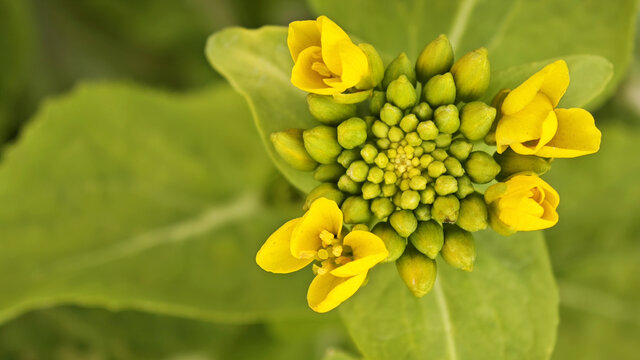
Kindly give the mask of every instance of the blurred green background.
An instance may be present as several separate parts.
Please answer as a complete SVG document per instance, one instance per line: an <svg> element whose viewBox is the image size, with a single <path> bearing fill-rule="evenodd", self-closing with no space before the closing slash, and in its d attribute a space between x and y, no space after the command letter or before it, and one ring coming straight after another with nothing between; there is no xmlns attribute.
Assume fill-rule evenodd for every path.
<svg viewBox="0 0 640 360"><path fill-rule="evenodd" d="M310 274L298 274L287 280L260 273L252 258L267 234L297 212L301 195L288 185L267 159L246 103L210 66L203 53L208 35L227 26L258 27L267 24L286 26L290 21L315 17L309 5L296 0L0 0L0 245L0 359L346 359L348 355L331 350L338 349L359 356L336 313L321 317L309 315L303 295ZM594 115L604 135L600 153L556 166L548 178L561 195L560 223L545 234L561 297L560 322L554 359L637 359L640 330L640 166L637 144L640 137L640 64L637 46L629 69L616 69L625 79ZM113 245L114 239L130 239L129 246Z"/></svg>

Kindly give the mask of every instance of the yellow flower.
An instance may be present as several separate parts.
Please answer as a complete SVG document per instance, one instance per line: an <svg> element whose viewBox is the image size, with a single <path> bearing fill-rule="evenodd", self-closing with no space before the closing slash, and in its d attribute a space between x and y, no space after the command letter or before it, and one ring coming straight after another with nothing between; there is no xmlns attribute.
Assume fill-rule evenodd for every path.
<svg viewBox="0 0 640 360"><path fill-rule="evenodd" d="M290 23L287 42L289 50L295 64L292 71L291 82L297 87L305 91L316 94L329 95L341 93L347 89L356 85L369 72L369 64L365 54L338 25L325 16L319 16L317 20L297 21Z"/></svg>
<svg viewBox="0 0 640 360"><path fill-rule="evenodd" d="M490 216L490 224L495 231L504 235L509 235L517 231L530 231L549 228L555 225L559 219L556 210L559 203L559 195L549 184L533 173L519 173L509 178L504 182L495 184L488 188L484 195L486 202L489 206Z"/></svg>
<svg viewBox="0 0 640 360"><path fill-rule="evenodd" d="M304 216L287 222L269 237L256 256L256 262L264 270L275 273L289 273L299 270L315 260L320 264L313 267L316 276L310 285L307 295L308 304L314 311L322 313L332 310L355 293L365 281L369 269L387 257L388 252L382 240L377 236L367 231L352 231L342 238L343 215L335 202L324 198L320 198L314 201Z"/></svg>
<svg viewBox="0 0 640 360"><path fill-rule="evenodd" d="M563 109L556 107L567 89L570 80L567 66L564 60L558 60L539 71L508 94L502 103L501 110L502 116L497 124L495 135L498 153L502 153L509 147L519 154L553 158L572 158L597 152L600 146L601 132L596 128L593 116L588 111L579 108Z"/></svg>

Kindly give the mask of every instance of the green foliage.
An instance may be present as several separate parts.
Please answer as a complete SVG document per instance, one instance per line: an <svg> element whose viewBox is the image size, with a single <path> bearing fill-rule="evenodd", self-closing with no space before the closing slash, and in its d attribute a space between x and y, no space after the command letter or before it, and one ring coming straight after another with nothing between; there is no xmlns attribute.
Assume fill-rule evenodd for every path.
<svg viewBox="0 0 640 360"><path fill-rule="evenodd" d="M296 214L272 208L264 202L261 194L273 171L254 132L242 99L224 85L190 95L176 96L124 84L80 85L70 94L47 102L17 143L6 151L0 170L0 276L0 321L30 309L66 303L119 308L133 308L212 320L244 322L267 318L310 315L303 298L311 272L281 278L264 272L255 265L254 255L269 233Z"/></svg>
<svg viewBox="0 0 640 360"><path fill-rule="evenodd" d="M414 298L399 279L394 265L386 265L373 271L368 285L340 308L340 312L355 343L367 359L420 359L424 358L449 359L541 359L549 357L553 348L558 320L557 306L558 297L544 241L540 233L521 233L508 238L486 231L477 234L477 262L473 272L469 273L454 269L439 261L437 282L432 292L421 299Z"/></svg>

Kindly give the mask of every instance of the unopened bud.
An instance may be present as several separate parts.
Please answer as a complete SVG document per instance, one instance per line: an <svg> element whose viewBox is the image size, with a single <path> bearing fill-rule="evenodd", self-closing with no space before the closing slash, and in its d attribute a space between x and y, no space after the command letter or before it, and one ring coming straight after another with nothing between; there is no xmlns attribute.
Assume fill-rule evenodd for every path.
<svg viewBox="0 0 640 360"><path fill-rule="evenodd" d="M486 91L489 85L490 79L490 63L488 57L488 53L486 48L482 47L466 54L461 58L452 66L451 71L453 75L457 89L457 93L458 99L465 102L469 102L480 98Z"/></svg>
<svg viewBox="0 0 640 360"><path fill-rule="evenodd" d="M421 204L414 210L414 214L419 222L422 221L427 221L431 219L431 207L425 204Z"/></svg>
<svg viewBox="0 0 640 360"><path fill-rule="evenodd" d="M436 262L417 251L410 246L408 246L401 257L396 262L396 266L400 276L413 295L418 298L425 296L432 289L437 277L437 271Z"/></svg>
<svg viewBox="0 0 640 360"><path fill-rule="evenodd" d="M329 183L322 183L308 193L306 197L305 202L303 206L304 211L308 210L312 203L319 198L326 198L335 201L339 207L344 200L344 195L338 188L335 184Z"/></svg>
<svg viewBox="0 0 640 360"><path fill-rule="evenodd" d="M329 125L335 125L346 119L347 119L356 115L357 108L357 104L342 104L335 102L332 96L313 94L309 94L307 97L307 101L310 113L312 114L314 118L323 123Z"/></svg>
<svg viewBox="0 0 640 360"><path fill-rule="evenodd" d="M400 207L404 209L412 210L417 208L420 202L420 196L418 192L413 190L407 190L402 192L401 198Z"/></svg>
<svg viewBox="0 0 640 360"><path fill-rule="evenodd" d="M340 164L335 163L331 164L325 164L318 166L314 172L314 179L321 182L336 182L345 172L345 170Z"/></svg>
<svg viewBox="0 0 640 360"><path fill-rule="evenodd" d="M377 167L371 167L369 170L368 176L367 177L367 181L377 184L381 183L383 181L384 175L384 170L376 166Z"/></svg>
<svg viewBox="0 0 640 360"><path fill-rule="evenodd" d="M417 100L417 95L416 90L412 84L409 81L405 75L401 75L395 80L394 80L388 85L386 94L388 100L401 109L406 109L416 104Z"/></svg>
<svg viewBox="0 0 640 360"><path fill-rule="evenodd" d="M385 103L387 102L386 97L386 93L387 92L374 90L369 104L369 108L372 114L377 115L381 112L380 111Z"/></svg>
<svg viewBox="0 0 640 360"><path fill-rule="evenodd" d="M337 184L338 188L342 191L349 194L356 194L360 192L361 188L360 184L356 182L347 175L345 174L340 177Z"/></svg>
<svg viewBox="0 0 640 360"><path fill-rule="evenodd" d="M405 139L410 146L415 147L414 154L414 155L418 156L421 155L417 153L420 151L423 151L423 149L418 147L422 144L422 140L419 136L418 133L414 131L409 133L405 136Z"/></svg>
<svg viewBox="0 0 640 360"><path fill-rule="evenodd" d="M433 111L429 104L425 102L422 102L416 106L412 109L412 113L416 115L420 121L424 121L432 118L433 114Z"/></svg>
<svg viewBox="0 0 640 360"><path fill-rule="evenodd" d="M464 175L464 170L461 163L455 158L453 157L449 157L444 160L444 163L446 170L447 168L447 173L455 177L459 177L463 175Z"/></svg>
<svg viewBox="0 0 640 360"><path fill-rule="evenodd" d="M386 123L382 122L383 121L376 120L372 125L371 130L374 136L378 138L386 138L388 133L389 127Z"/></svg>
<svg viewBox="0 0 640 360"><path fill-rule="evenodd" d="M437 194L442 196L455 193L458 189L458 185L457 180L453 176L447 175L442 175L436 179L434 187Z"/></svg>
<svg viewBox="0 0 640 360"><path fill-rule="evenodd" d="M472 234L454 225L447 225L444 229L444 244L441 251L442 256L447 263L453 267L467 271L472 272L476 256L474 241Z"/></svg>
<svg viewBox="0 0 640 360"><path fill-rule="evenodd" d="M384 65L382 60L380 56L375 47L366 43L362 43L358 45L365 54L367 58L368 62L368 70L367 75L363 77L360 81L355 87L360 90L367 89L371 89L376 87L381 82L384 75Z"/></svg>
<svg viewBox="0 0 640 360"><path fill-rule="evenodd" d="M388 164L389 160L387 156L384 152L380 152L382 153L378 153L378 154L374 160L374 162L379 168L384 169Z"/></svg>
<svg viewBox="0 0 640 360"><path fill-rule="evenodd" d="M362 195L364 199L368 200L373 199L377 197L381 194L381 188L379 184L370 182L365 182L362 186Z"/></svg>
<svg viewBox="0 0 640 360"><path fill-rule="evenodd" d="M388 139L392 142L400 142L404 137L404 133L400 128L396 126L392 126L389 130L388 135Z"/></svg>
<svg viewBox="0 0 640 360"><path fill-rule="evenodd" d="M371 219L372 215L369 205L368 201L359 196L352 196L345 199L341 207L344 217L344 222L348 224L367 223Z"/></svg>
<svg viewBox="0 0 640 360"><path fill-rule="evenodd" d="M416 130L419 121L416 115L414 114L408 114L402 118L399 125L402 130L406 133L410 133Z"/></svg>
<svg viewBox="0 0 640 360"><path fill-rule="evenodd" d="M529 171L541 175L547 172L551 167L551 163L552 159L541 158L534 155L524 155L518 154L509 148L501 154L495 153L493 156L497 163L501 166L501 170L497 177L498 180L501 181L514 174L521 172L525 172Z"/></svg>
<svg viewBox="0 0 640 360"><path fill-rule="evenodd" d="M397 210L390 216L389 221L391 225L398 233L400 235L406 238L414 232L417 227L417 220L412 211L408 210Z"/></svg>
<svg viewBox="0 0 640 360"><path fill-rule="evenodd" d="M462 109L461 116L460 132L468 139L472 141L476 141L484 138L490 130L496 115L496 109L482 102L476 101L466 104Z"/></svg>
<svg viewBox="0 0 640 360"><path fill-rule="evenodd" d="M426 121L418 123L417 130L418 134L422 140L432 140L436 139L439 133L438 128L434 122L430 120Z"/></svg>
<svg viewBox="0 0 640 360"><path fill-rule="evenodd" d="M361 145L367 140L367 123L362 119L357 117L353 117L340 123L337 128L337 136L338 142L344 149L352 149Z"/></svg>
<svg viewBox="0 0 640 360"><path fill-rule="evenodd" d="M417 175L419 176L415 176L410 179L410 183L409 185L412 190L422 190L426 189L427 182L428 182L426 178L423 176Z"/></svg>
<svg viewBox="0 0 640 360"><path fill-rule="evenodd" d="M349 166L346 171L346 175L347 175L353 180L357 182L364 182L367 177L369 169L368 165L362 160L353 161Z"/></svg>
<svg viewBox="0 0 640 360"><path fill-rule="evenodd" d="M470 232L474 232L485 229L488 224L488 213L487 206L482 195L478 193L473 193L460 201L460 208L458 220L456 224L463 229Z"/></svg>
<svg viewBox="0 0 640 360"><path fill-rule="evenodd" d="M441 133L451 134L455 133L458 129L460 125L459 112L456 106L452 104L441 106L434 111L434 121L438 128Z"/></svg>
<svg viewBox="0 0 640 360"><path fill-rule="evenodd" d="M381 262L386 263L396 261L403 253L405 251L407 240L401 236L394 230L392 226L385 222L380 222L373 227L372 233L379 237L384 243L389 255Z"/></svg>
<svg viewBox="0 0 640 360"><path fill-rule="evenodd" d="M453 195L449 195L445 196L440 196L436 198L433 204L432 209L432 218L436 220L441 223L455 223L459 215L459 211L460 203L457 197Z"/></svg>
<svg viewBox="0 0 640 360"><path fill-rule="evenodd" d="M393 126L399 123L399 122L403 116L402 110L394 106L390 103L386 103L382 108L380 112L380 119L389 126Z"/></svg>
<svg viewBox="0 0 640 360"><path fill-rule="evenodd" d="M377 198L372 201L371 206L371 210L375 217L379 219L383 219L389 216L395 210L395 206L389 198L384 197L380 198Z"/></svg>
<svg viewBox="0 0 640 360"><path fill-rule="evenodd" d="M337 132L335 128L327 126L318 126L304 131L303 136L304 146L310 156L316 161L322 164L327 164L334 163L342 151L342 148L337 140Z"/></svg>
<svg viewBox="0 0 640 360"><path fill-rule="evenodd" d="M421 200L420 200L422 204L433 204L435 200L436 194L435 189L431 186L427 186L426 189L420 192L421 198Z"/></svg>
<svg viewBox="0 0 640 360"><path fill-rule="evenodd" d="M459 199L463 199L467 196L475 191L471 180L467 175L463 175L465 176L462 176L457 179L458 183L458 192L457 190L456 195Z"/></svg>
<svg viewBox="0 0 640 360"><path fill-rule="evenodd" d="M273 144L276 151L282 159L294 168L303 171L310 171L316 168L318 164L308 153L304 146L302 129L291 129L279 132L275 132L270 135L270 139Z"/></svg>
<svg viewBox="0 0 640 360"><path fill-rule="evenodd" d="M457 139L453 140L449 148L449 153L459 161L463 161L467 159L473 147L473 144L463 139Z"/></svg>
<svg viewBox="0 0 640 360"><path fill-rule="evenodd" d="M398 78L402 75L405 75L409 81L414 85L416 84L416 77L415 70L413 65L405 53L403 52L387 66L384 75L382 82L382 86L386 89L392 81Z"/></svg>
<svg viewBox="0 0 640 360"><path fill-rule="evenodd" d="M466 172L474 183L481 184L487 183L495 179L495 178L499 173L501 169L499 164L488 154L482 151L474 151L469 156L464 165L464 167Z"/></svg>
<svg viewBox="0 0 640 360"><path fill-rule="evenodd" d="M360 159L359 151L351 149L352 150L343 150L340 154L337 159L337 162L345 168L349 168L347 167L354 161Z"/></svg>
<svg viewBox="0 0 640 360"><path fill-rule="evenodd" d="M431 152L431 157L432 155L434 159L440 162L443 162L448 156L448 154L446 150L439 148Z"/></svg>
<svg viewBox="0 0 640 360"><path fill-rule="evenodd" d="M444 105L453 104L456 98L456 86L452 74L448 72L442 75L433 76L425 85L423 89L423 99L425 100L433 107Z"/></svg>
<svg viewBox="0 0 640 360"><path fill-rule="evenodd" d="M449 71L453 63L454 58L451 44L446 36L442 34L432 41L423 49L418 58L416 64L416 71L417 77L420 82L425 83L433 76L445 73Z"/></svg>
<svg viewBox="0 0 640 360"><path fill-rule="evenodd" d="M435 142L437 147L440 148L448 148L450 145L452 141L452 135L450 134L445 133L441 133L436 137Z"/></svg>
<svg viewBox="0 0 640 360"><path fill-rule="evenodd" d="M442 226L437 222L433 220L421 222L416 230L409 238L410 241L417 250L426 255L432 259L436 258L442 248L444 241L444 234Z"/></svg>
<svg viewBox="0 0 640 360"><path fill-rule="evenodd" d="M438 177L446 172L446 169L442 161L433 161L428 165L427 169L427 173L429 177L434 178L438 178Z"/></svg>

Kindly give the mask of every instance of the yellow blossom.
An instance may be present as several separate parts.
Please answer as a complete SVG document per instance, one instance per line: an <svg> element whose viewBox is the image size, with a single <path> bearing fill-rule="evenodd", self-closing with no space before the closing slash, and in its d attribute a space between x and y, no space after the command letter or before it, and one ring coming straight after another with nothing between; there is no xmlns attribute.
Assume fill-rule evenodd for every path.
<svg viewBox="0 0 640 360"><path fill-rule="evenodd" d="M559 203L559 195L549 184L533 173L518 173L505 181L493 185L487 189L484 195L485 201L489 206L490 218L490 224L494 230L504 235L508 235L518 231L530 231L549 228L555 225L559 219L556 210Z"/></svg>
<svg viewBox="0 0 640 360"><path fill-rule="evenodd" d="M502 117L498 121L495 135L498 154L503 152L510 146L516 153L551 158L572 158L597 152L600 146L601 132L596 128L593 116L586 110L578 108L564 109L556 108L569 85L569 74L567 66L563 59L548 65L513 90L509 92L501 106Z"/></svg>
<svg viewBox="0 0 640 360"><path fill-rule="evenodd" d="M369 269L386 258L388 252L382 240L377 236L367 231L353 231L342 237L343 214L334 201L322 197L314 201L304 216L287 222L269 237L256 256L256 262L264 270L275 273L288 273L296 271L306 266L315 260L319 264L314 264L313 269L316 276L310 285L307 295L308 304L314 311L322 313L332 310L355 293L365 281Z"/></svg>
<svg viewBox="0 0 640 360"><path fill-rule="evenodd" d="M363 50L353 43L347 34L336 24L325 16L319 16L316 20L296 21L289 24L287 43L294 62L291 78L293 85L307 92L325 95L331 95L341 93L359 83L369 70L368 60Z"/></svg>

